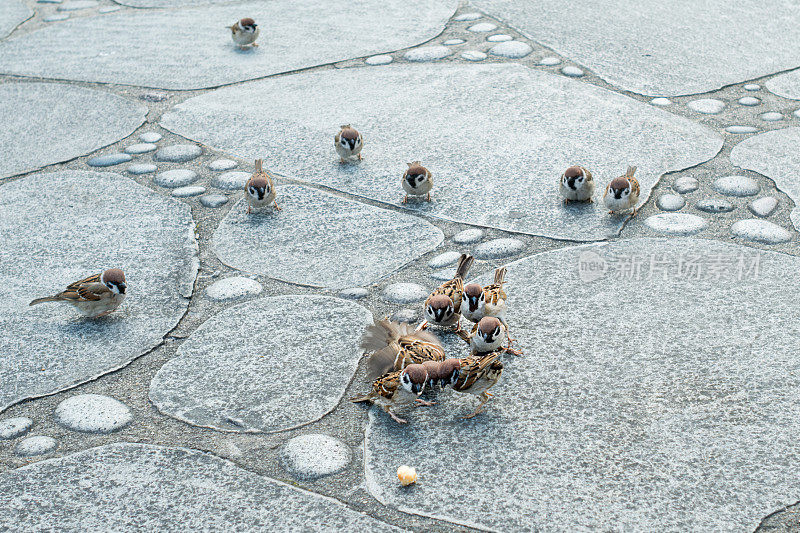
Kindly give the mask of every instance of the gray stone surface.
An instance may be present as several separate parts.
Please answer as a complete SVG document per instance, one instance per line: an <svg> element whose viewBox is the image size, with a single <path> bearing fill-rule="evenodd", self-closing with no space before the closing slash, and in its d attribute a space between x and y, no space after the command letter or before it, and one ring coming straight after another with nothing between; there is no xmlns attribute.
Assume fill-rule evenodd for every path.
<svg viewBox="0 0 800 533"><path fill-rule="evenodd" d="M0 12L0 39L5 37L9 34L20 24L33 16L34 12L21 0L4 0Z"/></svg>
<svg viewBox="0 0 800 533"><path fill-rule="evenodd" d="M405 309L400 309L393 313L390 318L392 321L404 323L416 323L420 316L420 312L415 309L409 308L403 308Z"/></svg>
<svg viewBox="0 0 800 533"><path fill-rule="evenodd" d="M695 111L705 114L717 114L723 111L725 107L725 102L721 100L712 98L701 98L703 99L692 100L687 103L687 107Z"/></svg>
<svg viewBox="0 0 800 533"><path fill-rule="evenodd" d="M55 13L47 16L42 19L45 22L54 22L63 21L69 19L70 17L68 13Z"/></svg>
<svg viewBox="0 0 800 533"><path fill-rule="evenodd" d="M93 448L64 457L48 460L0 474L3 490L0 494L0 529L9 528L37 531L51 529L56 523L60 529L70 531L97 531L111 529L121 532L152 531L171 531L177 527L189 531L253 530L274 531L333 531L354 532L399 530L351 509L335 500L296 488L269 478L260 476L210 454L183 448L126 443Z"/></svg>
<svg viewBox="0 0 800 533"><path fill-rule="evenodd" d="M16 455L24 457L29 457L43 455L55 450L58 445L57 440L49 436L31 436L17 443L15 450ZM0 496L0 505L2 505L2 499L7 493ZM4 519L1 512L0 514L0 520Z"/></svg>
<svg viewBox="0 0 800 533"><path fill-rule="evenodd" d="M613 85L638 93L655 96L671 96L702 93L738 82L797 67L798 60L793 43L800 41L800 28L795 23L800 13L800 5L782 0L744 0L734 3L724 0L662 2L658 0L625 0L613 3L587 2L576 5L570 2L553 3L547 0L475 0L474 5L483 11L507 21L525 35L588 68Z"/></svg>
<svg viewBox="0 0 800 533"><path fill-rule="evenodd" d="M764 516L800 498L793 458L800 429L797 362L800 358L800 325L791 311L800 297L800 284L786 284L800 270L800 258L700 238L627 239L606 244L566 247L508 264L509 302L507 320L527 357L504 359L505 370L485 413L467 422L458 418L473 411L476 399L449 391L437 395L437 405L408 412L409 426L400 426L373 408L366 433L365 462L368 489L381 502L403 510L482 528L505 531L565 530L632 531L752 531ZM411 492L398 486L395 471L400 464L414 465L421 479ZM491 272L478 281L489 282ZM579 268L596 264L600 269Z"/></svg>
<svg viewBox="0 0 800 533"><path fill-rule="evenodd" d="M767 217L773 213L777 207L779 202L776 198L769 196L757 199L750 203L749 208L752 213L760 217Z"/></svg>
<svg viewBox="0 0 800 533"><path fill-rule="evenodd" d="M189 207L178 200L167 198L118 174L83 171L60 171L53 173L38 173L0 186L0 229L4 253L0 253L0 384L0 411L17 401L62 390L126 365L137 356L161 342L163 335L175 326L186 310L197 268L194 228ZM125 271L129 287L126 299L117 311L104 319L84 319L69 305L52 303L29 307L28 303L35 298L54 294L72 282L110 267L119 267Z"/></svg>
<svg viewBox="0 0 800 533"><path fill-rule="evenodd" d="M359 342L366 325L372 322L372 313L352 301L320 296L279 296L251 301L226 309L201 325L179 348L175 356L159 370L150 384L150 398L160 411L190 424L230 431L281 431L317 420L332 410L340 401L361 357Z"/></svg>
<svg viewBox="0 0 800 533"><path fill-rule="evenodd" d="M792 235L785 229L771 222L765 220L753 219L736 221L731 227L731 231L734 236L747 240L767 244L777 244L789 241Z"/></svg>
<svg viewBox="0 0 800 533"><path fill-rule="evenodd" d="M127 136L143 123L147 109L141 105L104 91L53 83L20 83L4 83L0 88L0 114L3 118L3 126L0 130L0 178L34 170L50 164L68 160L94 151L117 141Z"/></svg>
<svg viewBox="0 0 800 533"><path fill-rule="evenodd" d="M650 228L659 233L673 235L693 235L705 229L708 225L707 221L703 218L696 215L681 213L663 213L649 216L644 223Z"/></svg>
<svg viewBox="0 0 800 533"><path fill-rule="evenodd" d="M255 280L241 276L233 276L235 277L226 278L218 281L209 286L206 290L207 297L213 300L222 301L257 295L261 293L263 289L260 283Z"/></svg>
<svg viewBox="0 0 800 533"><path fill-rule="evenodd" d="M16 438L26 433L33 426L33 420L27 417L14 417L0 420L0 440L7 440Z"/></svg>
<svg viewBox="0 0 800 533"><path fill-rule="evenodd" d="M424 300L430 294L424 287L415 283L394 283L385 287L382 296L386 301L401 304L408 304Z"/></svg>
<svg viewBox="0 0 800 533"><path fill-rule="evenodd" d="M292 438L282 447L281 454L284 468L295 477L302 480L315 479L335 473L346 467L352 459L352 453L347 444L338 439L322 434L308 434Z"/></svg>
<svg viewBox="0 0 800 533"><path fill-rule="evenodd" d="M87 165L94 167L105 167L114 166L123 163L128 162L132 160L132 156L126 153L114 153L92 158L87 161Z"/></svg>
<svg viewBox="0 0 800 533"><path fill-rule="evenodd" d="M100 25L97 17L83 17L38 30L0 44L0 72L19 75L178 89L212 87L381 52L401 49L427 41L439 34L457 6L456 0L429 2L422 0L359 0L346 3L281 3L275 2L196 7L179 11L181 24L175 24L176 13L169 11L133 11L104 15ZM241 18L243 13L268 26L268 31L262 31L259 49L239 50L223 27ZM154 38L143 39L141 35L152 35L152 28L170 28Z"/></svg>
<svg viewBox="0 0 800 533"><path fill-rule="evenodd" d="M174 169L159 173L153 178L153 182L157 185L167 188L177 188L184 187L194 182L199 178L195 171L187 169Z"/></svg>
<svg viewBox="0 0 800 533"><path fill-rule="evenodd" d="M745 140L734 147L730 156L731 162L739 167L756 171L774 180L777 187L791 198L795 206L790 216L795 228L800 229L800 205L800 154L797 149L800 144L800 128L793 127L767 132Z"/></svg>
<svg viewBox="0 0 800 533"><path fill-rule="evenodd" d="M123 403L109 396L94 394L80 394L66 399L59 403L55 410L54 415L56 422L70 430L80 432L105 434L120 430L130 424L133 419L130 409Z"/></svg>
<svg viewBox="0 0 800 533"><path fill-rule="evenodd" d="M712 183L712 188L719 193L736 197L752 196L758 194L760 188L757 181L749 177L738 175L732 175L719 178Z"/></svg>
<svg viewBox="0 0 800 533"><path fill-rule="evenodd" d="M60 5L57 9L60 11L75 11L97 7L100 4L95 0L68 0Z"/></svg>
<svg viewBox="0 0 800 533"><path fill-rule="evenodd" d="M222 262L235 268L298 284L336 288L366 285L386 276L423 254L435 248L443 239L442 232L434 226L416 217L367 205L307 187L289 185L278 188L277 200L282 209L278 212L270 210L248 215L243 200L234 206L219 225L213 236L213 249ZM391 249L387 249L386 243L392 243Z"/></svg>
<svg viewBox="0 0 800 533"><path fill-rule="evenodd" d="M551 237L596 240L617 234L625 217L609 217L600 203L564 206L553 183L579 152L604 186L606 177L622 174L625 160L638 164L643 201L658 178L664 171L686 168L715 156L723 140L712 130L633 99L575 80L513 64L451 64L421 65L399 64L379 68L336 69L281 77L222 89L186 100L162 117L162 125L179 134L247 158L264 157L266 165L282 175L292 176L397 205L403 196L396 178L398 174L397 146L422 161L433 161L430 170L436 177L433 202L408 204L406 208L444 218ZM332 147L333 125L349 121L365 135L364 162L341 165ZM483 135L463 135L467 132L503 130L505 139L502 150L487 150ZM360 97L349 104L345 115L334 102L357 86ZM584 128L579 136L570 133L574 122L599 126ZM427 120L408 122L408 108ZM238 112L242 105L253 111L245 116ZM297 141L289 145L282 141L285 135ZM263 133L279 130L285 134L278 136ZM499 209L483 209L488 204Z"/></svg>
<svg viewBox="0 0 800 533"><path fill-rule="evenodd" d="M767 89L771 92L780 96L791 99L800 100L800 71L794 70L794 71L783 74L770 79L765 84Z"/></svg>
<svg viewBox="0 0 800 533"><path fill-rule="evenodd" d="M686 203L685 199L681 196L673 194L662 194L658 199L656 203L658 208L664 211L677 211L683 208Z"/></svg>
<svg viewBox="0 0 800 533"><path fill-rule="evenodd" d="M243 190L252 173L239 171L229 171L219 175L214 178L211 183L212 186L223 190Z"/></svg>
<svg viewBox="0 0 800 533"><path fill-rule="evenodd" d="M477 228L471 228L462 231L454 235L452 239L454 243L461 244L473 244L480 241L484 235L484 230Z"/></svg>
<svg viewBox="0 0 800 533"><path fill-rule="evenodd" d="M202 154L202 147L192 144L176 144L163 147L154 154L154 160L158 161L175 162L186 162L194 159Z"/></svg>

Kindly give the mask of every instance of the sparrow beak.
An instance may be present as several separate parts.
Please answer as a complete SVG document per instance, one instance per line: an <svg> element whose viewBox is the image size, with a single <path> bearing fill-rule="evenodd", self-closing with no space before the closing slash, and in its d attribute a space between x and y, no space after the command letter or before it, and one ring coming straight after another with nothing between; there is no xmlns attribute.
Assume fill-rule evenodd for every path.
<svg viewBox="0 0 800 533"><path fill-rule="evenodd" d="M126 284L124 283L120 283L118 286L118 287L120 294L125 294L126 290Z"/></svg>

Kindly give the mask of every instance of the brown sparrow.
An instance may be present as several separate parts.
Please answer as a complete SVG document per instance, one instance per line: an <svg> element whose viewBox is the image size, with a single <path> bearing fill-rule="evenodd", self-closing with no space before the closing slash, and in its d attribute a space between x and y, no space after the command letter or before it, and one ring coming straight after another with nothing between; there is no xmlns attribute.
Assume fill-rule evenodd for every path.
<svg viewBox="0 0 800 533"><path fill-rule="evenodd" d="M483 410L485 403L489 401L491 395L487 391L498 382L503 370L503 365L499 358L499 351L485 354L468 356L460 361L460 368L458 376L452 384L453 391L477 395L481 402L473 413L462 418L469 419L475 416Z"/></svg>
<svg viewBox="0 0 800 533"><path fill-rule="evenodd" d="M340 157L341 163L344 163L356 156L359 161L362 160L361 151L363 147L363 140L362 135L348 124L341 126L340 132L335 135L335 148L337 153Z"/></svg>
<svg viewBox="0 0 800 533"><path fill-rule="evenodd" d="M425 301L424 310L426 321L422 327L426 326L428 320L436 325L449 327L454 326L456 331L460 330L460 310L463 297L463 281L474 260L472 256L463 253L459 260L454 278L438 287Z"/></svg>
<svg viewBox="0 0 800 533"><path fill-rule="evenodd" d="M259 46L255 42L260 32L255 21L251 18L244 18L227 28L231 30L232 36L232 40L241 48L251 45L255 47Z"/></svg>
<svg viewBox="0 0 800 533"><path fill-rule="evenodd" d="M260 209L272 204L275 210L280 210L280 207L275 203L276 193L274 183L271 174L267 171L263 171L263 161L259 159L255 161L255 171L248 181L245 186L245 196L248 203L247 213L250 214L253 208Z"/></svg>
<svg viewBox="0 0 800 533"><path fill-rule="evenodd" d="M486 316L477 323L469 334L463 331L459 331L458 334L461 338L470 344L472 355L500 351L504 351L517 355L522 355L522 353L510 347L511 343L509 340L509 347L503 347L503 343L507 340L507 327L496 317Z"/></svg>
<svg viewBox="0 0 800 533"><path fill-rule="evenodd" d="M591 172L586 168L579 166L570 166L562 175L560 179L559 188L561 194L564 199L564 203L569 203L570 201L591 202L595 187Z"/></svg>
<svg viewBox="0 0 800 533"><path fill-rule="evenodd" d="M604 204L609 210L609 214L620 213L631 209L633 217L636 213L636 206L638 202L640 193L640 186L637 179L633 176L637 168L634 166L629 166L625 175L612 180L607 187L604 196Z"/></svg>
<svg viewBox="0 0 800 533"><path fill-rule="evenodd" d="M53 296L33 300L29 305L31 306L46 302L65 302L70 304L83 314L90 317L102 317L114 311L125 300L126 286L125 275L121 269L112 268L103 272L75 282L67 286L66 290Z"/></svg>
<svg viewBox="0 0 800 533"><path fill-rule="evenodd" d="M369 355L368 366L368 378L373 379L391 370L398 371L412 364L418 364L427 361L441 361L445 360L445 354L438 338L434 335L419 328L413 329L408 323L398 323L383 319L367 327L361 342L361 348L367 352L373 352Z"/></svg>
<svg viewBox="0 0 800 533"><path fill-rule="evenodd" d="M422 166L419 160L408 164L408 168L403 175L401 179L401 183L402 187L407 194L401 203L407 203L409 196L419 197L426 196L425 200L431 202L431 197L430 192L433 186L432 175L429 170Z"/></svg>
<svg viewBox="0 0 800 533"><path fill-rule="evenodd" d="M392 411L392 407L396 407L413 402L427 405L431 402L425 402L418 398L423 391L428 378L426 368L420 364L412 364L401 370L388 373L378 378L373 382L372 391L364 396L350 399L354 403L368 401L378 405L398 423L407 423L406 419L401 419Z"/></svg>
<svg viewBox="0 0 800 533"><path fill-rule="evenodd" d="M462 359L450 358L438 363L439 366L436 378L436 383L442 388L453 383L455 383L460 373Z"/></svg>
<svg viewBox="0 0 800 533"><path fill-rule="evenodd" d="M485 316L493 316L499 318L505 325L505 317L507 296L503 288L505 281L505 276L507 271L505 267L501 267L495 271L494 282L482 288L479 284L471 283L465 286L462 298L461 313L464 317L473 322L478 322Z"/></svg>

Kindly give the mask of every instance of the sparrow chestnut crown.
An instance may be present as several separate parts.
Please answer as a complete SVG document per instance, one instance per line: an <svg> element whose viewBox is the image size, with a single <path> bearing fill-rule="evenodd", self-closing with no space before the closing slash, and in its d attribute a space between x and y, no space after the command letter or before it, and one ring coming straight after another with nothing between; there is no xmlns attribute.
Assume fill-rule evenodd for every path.
<svg viewBox="0 0 800 533"><path fill-rule="evenodd" d="M447 295L441 294L437 294L430 298L429 305L435 309L443 309L453 305L452 301Z"/></svg>
<svg viewBox="0 0 800 533"><path fill-rule="evenodd" d="M610 186L611 189L620 190L628 188L629 184L628 180L624 177L618 177L611 181Z"/></svg>
<svg viewBox="0 0 800 533"><path fill-rule="evenodd" d="M483 291L481 286L475 283L471 283L464 287L464 294L468 297L480 297Z"/></svg>
<svg viewBox="0 0 800 533"><path fill-rule="evenodd" d="M403 373L407 375L412 383L418 384L422 384L426 381L428 376L426 368L421 364L411 364L404 369Z"/></svg>
<svg viewBox="0 0 800 533"><path fill-rule="evenodd" d="M574 178L579 177L582 173L582 171L580 167L576 166L572 166L568 168L567 168L564 174L566 178Z"/></svg>
<svg viewBox="0 0 800 533"><path fill-rule="evenodd" d="M354 140L358 138L358 131L349 126L345 126L342 130L341 134L342 138L349 140Z"/></svg>
<svg viewBox="0 0 800 533"><path fill-rule="evenodd" d="M105 283L124 284L126 280L125 281L125 276L122 270L115 268L105 270L101 277L101 281Z"/></svg>
<svg viewBox="0 0 800 533"><path fill-rule="evenodd" d="M484 333L490 333L501 327L502 324L498 318L489 316L481 319L478 325L478 330Z"/></svg>

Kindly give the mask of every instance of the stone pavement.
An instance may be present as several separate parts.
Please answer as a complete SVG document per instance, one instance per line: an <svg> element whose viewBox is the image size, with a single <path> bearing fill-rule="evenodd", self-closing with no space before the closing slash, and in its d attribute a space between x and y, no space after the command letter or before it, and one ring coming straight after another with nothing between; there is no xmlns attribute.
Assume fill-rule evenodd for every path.
<svg viewBox="0 0 800 533"><path fill-rule="evenodd" d="M797 434L800 430L800 247L800 60L800 3L784 0L576 3L533 0L290 2L248 3L208 0L0 0L0 344L0 531L63 530L754 531L800 531ZM436 406L403 411L410 424L398 426L382 412L346 400L369 389L358 341L373 315L417 322L425 295L451 275L462 251L477 257L470 276L487 283L497 266L508 266L509 322L526 356L504 358L505 371L484 414L467 421L476 399L447 390L434 396ZM26 304L112 265L125 270L130 291L120 310L101 320L83 320L68 306ZM603 187L629 165L637 165L643 203L636 217L608 215L601 202ZM280 211L246 215L241 191L258 157L276 174ZM599 186L593 204L563 206L556 188L559 173L575 162L591 169ZM434 174L433 202L401 204L400 175L412 160L421 160ZM364 161L341 166L332 146L333 135L348 122L365 134ZM237 50L223 27L247 15L262 27L258 49ZM418 469L418 484L400 488L395 472L402 463ZM452 334L439 332L449 356L466 356L466 346Z"/></svg>

